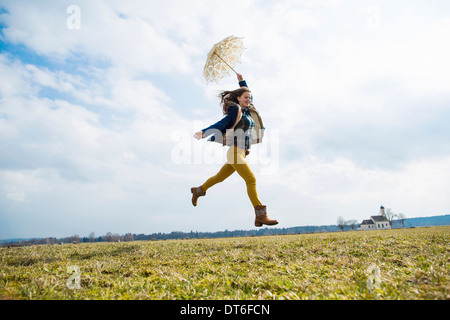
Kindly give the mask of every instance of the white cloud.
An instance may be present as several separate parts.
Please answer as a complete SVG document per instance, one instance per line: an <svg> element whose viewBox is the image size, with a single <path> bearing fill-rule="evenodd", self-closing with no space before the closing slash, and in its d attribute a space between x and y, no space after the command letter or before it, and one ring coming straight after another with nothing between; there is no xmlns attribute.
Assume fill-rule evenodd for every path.
<svg viewBox="0 0 450 320"><path fill-rule="evenodd" d="M169 232L173 230L198 230L243 229L242 219L248 219L250 229L252 212L242 180L236 175L209 192L201 207L191 208L189 188L218 171L222 148L195 141L191 134L221 117L216 96L219 90L233 88L237 85L233 75L216 85L206 85L201 75L205 56L212 44L231 34L245 37L246 50L238 70L246 76L268 132L279 132L279 158L272 162L262 146L256 146L249 159L257 176L261 198L284 226L334 223L338 215L364 219L382 204L410 216L446 213L448 178L438 172L448 172L448 127L442 119L448 118L449 63L446 57L450 55L448 5L443 1L436 4L380 1L365 3L353 1L256 1L166 1L157 3L152 1L82 1L77 3L80 9L80 29L68 29L66 8L74 2L30 1L4 1L6 12L1 14L3 39L9 47L23 49L0 53L0 197L10 230L0 229L0 235L49 235L49 231L61 234L97 232ZM188 163L173 158L175 146L186 148ZM56 226L32 231L40 218ZM226 192L233 200L233 213L227 205L219 206ZM271 163L280 166L271 172L268 167Z"/></svg>
<svg viewBox="0 0 450 320"><path fill-rule="evenodd" d="M165 17L157 16L155 11L160 5L155 3L141 2L134 12L125 11L124 16L118 9L121 3L97 2L83 1L78 4L80 11L80 29L68 29L65 21L71 17L66 11L71 2L60 2L56 5L51 1L42 1L38 3L32 2L9 2L7 6L8 14L3 17L8 26L3 31L8 40L14 43L23 43L37 53L61 60L69 58L74 58L81 54L85 55L90 58L105 58L113 65L132 72L186 72L189 68L189 57L186 53L186 47L175 42L166 35L169 30L157 29L155 25ZM159 63L162 59L166 60L164 64Z"/></svg>

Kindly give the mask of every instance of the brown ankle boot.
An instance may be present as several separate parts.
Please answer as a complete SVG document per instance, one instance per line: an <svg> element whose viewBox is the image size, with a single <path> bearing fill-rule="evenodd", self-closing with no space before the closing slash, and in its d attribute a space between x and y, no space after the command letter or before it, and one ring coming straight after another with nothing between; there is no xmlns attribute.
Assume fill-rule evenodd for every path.
<svg viewBox="0 0 450 320"><path fill-rule="evenodd" d="M269 219L266 212L266 206L262 205L263 206L255 206L255 217L256 215L255 222L255 226L260 227L264 224L269 225L274 225L278 224L278 221Z"/></svg>
<svg viewBox="0 0 450 320"><path fill-rule="evenodd" d="M192 198L192 204L195 206L197 206L197 203L198 197L203 196L207 193L203 191L201 186L197 187L195 187L191 188Z"/></svg>

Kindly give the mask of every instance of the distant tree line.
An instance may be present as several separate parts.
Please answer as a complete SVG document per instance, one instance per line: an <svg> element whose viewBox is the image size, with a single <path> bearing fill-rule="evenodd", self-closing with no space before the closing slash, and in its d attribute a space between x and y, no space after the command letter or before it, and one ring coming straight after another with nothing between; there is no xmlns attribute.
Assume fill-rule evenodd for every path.
<svg viewBox="0 0 450 320"><path fill-rule="evenodd" d="M13 246L19 246L45 244L70 244L100 242L122 242L148 240L153 241L159 240L182 239L220 238L229 237L245 237L271 235L295 234L302 233L333 232L338 231L335 225L327 226L306 226L286 228L264 228L256 230L242 230L209 232L189 231L191 232L173 231L169 233L136 234L128 233L121 235L109 232L104 235L96 237L94 231L84 238L78 235L74 235L57 239L53 237L47 238L41 238L17 240L9 242L3 242L2 245Z"/></svg>
<svg viewBox="0 0 450 320"><path fill-rule="evenodd" d="M175 231L168 233L136 234L128 233L121 235L109 232L104 235L96 237L93 231L88 236L82 237L75 235L58 239L54 237L30 239L18 239L7 241L3 241L0 245L13 246L38 245L46 244L50 245L57 244L103 242L123 242L145 240L155 241L158 240L181 239L221 238L230 237L247 237L271 235L278 235L327 232L332 232L350 230L355 230L359 223L355 220L346 220L342 217L339 217L336 225L310 226L304 226L285 228L264 228L252 230L237 230L231 231L227 230L214 232L207 232L191 231L189 232ZM399 219L391 221L392 228L406 228L424 226L429 226L450 225L450 215L443 215L441 216L410 218L406 221L403 215Z"/></svg>
<svg viewBox="0 0 450 320"><path fill-rule="evenodd" d="M324 226L306 226L286 228L265 228L254 230L237 230L231 231L227 230L214 232L209 232L189 231L191 232L174 231L170 233L166 233L140 234L134 235L134 240L157 240L180 239L218 238L231 237L250 237L254 236L277 235L292 234L307 233L330 232L338 231L335 225L326 225Z"/></svg>

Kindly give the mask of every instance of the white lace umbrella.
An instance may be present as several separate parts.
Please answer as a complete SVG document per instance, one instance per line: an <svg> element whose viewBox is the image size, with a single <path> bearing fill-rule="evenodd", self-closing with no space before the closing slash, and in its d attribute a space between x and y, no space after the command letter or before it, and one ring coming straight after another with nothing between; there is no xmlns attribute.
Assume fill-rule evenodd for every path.
<svg viewBox="0 0 450 320"><path fill-rule="evenodd" d="M244 50L246 49L243 45L243 38L232 36L230 36L215 44L207 55L207 59L204 68L203 74L207 82L217 82L226 76L230 74L230 69L237 74L237 73L234 69L235 66L240 63L240 59Z"/></svg>

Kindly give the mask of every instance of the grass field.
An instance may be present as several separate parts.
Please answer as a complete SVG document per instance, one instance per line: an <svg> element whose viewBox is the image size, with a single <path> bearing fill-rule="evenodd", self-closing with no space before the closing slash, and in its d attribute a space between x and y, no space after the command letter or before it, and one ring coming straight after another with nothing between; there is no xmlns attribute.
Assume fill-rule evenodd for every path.
<svg viewBox="0 0 450 320"><path fill-rule="evenodd" d="M450 299L450 226L438 227L376 231L309 234L261 237L141 242L46 245L10 248L0 247L0 299Z"/></svg>

